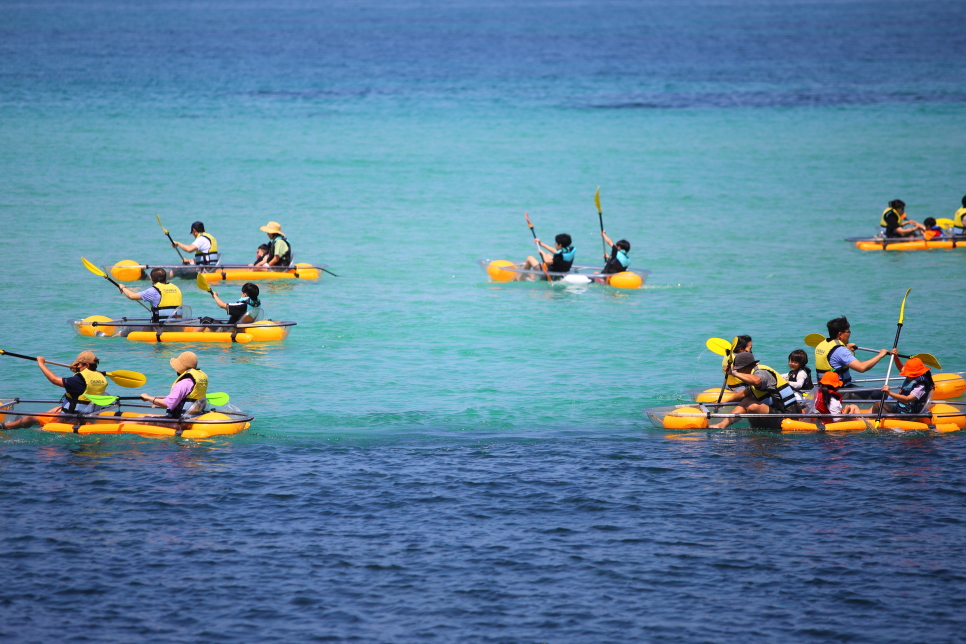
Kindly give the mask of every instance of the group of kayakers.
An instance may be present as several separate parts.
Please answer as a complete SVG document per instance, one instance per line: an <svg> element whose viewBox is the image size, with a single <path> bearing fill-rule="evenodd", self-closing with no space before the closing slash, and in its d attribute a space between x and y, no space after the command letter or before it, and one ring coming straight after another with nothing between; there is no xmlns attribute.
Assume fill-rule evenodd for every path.
<svg viewBox="0 0 966 644"><path fill-rule="evenodd" d="M269 238L269 243L260 245L256 252L256 261L247 265L254 267L289 267L292 262L292 251L291 244L281 230L281 225L274 221L269 221L267 225L260 227L260 231L265 232ZM194 259L183 258L182 262L187 265L218 265L221 261L221 256L216 238L206 231L204 223L200 221L196 221L191 224L190 233L195 239L191 244L171 240L172 247L194 253Z"/></svg>
<svg viewBox="0 0 966 644"><path fill-rule="evenodd" d="M89 396L100 396L105 394L108 385L107 374L98 370L99 358L90 350L81 351L69 367L75 375L64 378L55 375L47 366L44 356L37 356L36 361L43 375L54 385L65 390L58 405L45 413L52 414L94 414L107 407L93 402ZM187 351L169 361L170 366L178 374L167 396L152 396L142 392L141 399L152 403L152 407L160 407L166 410L166 418L178 418L199 415L205 411L208 385L208 376L198 368L198 358L193 352ZM0 423L0 430L11 430L31 427L41 423L37 416L24 416L16 420Z"/></svg>
<svg viewBox="0 0 966 644"><path fill-rule="evenodd" d="M818 389L812 379L806 351L795 349L788 356L788 372L783 375L758 361L752 352L753 339L746 335L737 336L732 352L722 362L726 388L732 390L722 396L722 402L738 403L732 413L749 414L814 413L840 420L843 415L860 413L859 408L852 404L843 405L840 389L857 387L852 378L852 371L864 374L889 354L905 380L896 392L886 384L882 386L881 393L870 392L860 397L865 398L885 396L894 400L885 404L884 412L914 414L924 410L934 386L929 368L919 357L911 357L903 364L896 349L881 349L868 360L862 361L855 357L856 344L851 341L851 328L845 316L827 321L828 336L815 346L814 352ZM727 418L710 427L724 428L737 420L733 418ZM814 392L807 403L802 394L805 390ZM880 402L872 407L871 413L879 413Z"/></svg>
<svg viewBox="0 0 966 644"><path fill-rule="evenodd" d="M952 229L948 234L943 228L939 226L936 219L928 216L922 223L910 219L905 210L906 205L901 199L896 199L889 202L888 207L884 210L880 219L880 234L887 238L921 237L928 241L944 239L948 235L966 235L966 223L963 218L966 214L966 195L961 200L962 207L955 212L952 221Z"/></svg>
<svg viewBox="0 0 966 644"><path fill-rule="evenodd" d="M555 246L551 247L544 243L538 238L534 238L540 259L533 256L527 256L522 268L529 270L541 269L549 273L566 273L570 271L575 259L576 251L570 235L566 233L562 233L555 236ZM614 242L608 236L605 230L601 230L601 235L605 243L611 247L611 252L603 255L605 265L601 271L601 275L609 275L627 271L631 263L628 255L631 249L630 243L624 239ZM559 276L548 275L536 277L539 279L559 279ZM527 274L518 274L514 280L518 281L528 278Z"/></svg>

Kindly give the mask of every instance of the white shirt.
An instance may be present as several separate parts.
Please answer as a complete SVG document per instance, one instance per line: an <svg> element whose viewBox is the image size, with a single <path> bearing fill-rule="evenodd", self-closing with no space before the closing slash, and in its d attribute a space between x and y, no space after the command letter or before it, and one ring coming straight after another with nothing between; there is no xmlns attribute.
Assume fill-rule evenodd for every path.
<svg viewBox="0 0 966 644"><path fill-rule="evenodd" d="M197 248L196 252L204 254L208 253L211 247L211 243L209 239L202 235L200 235L194 240L193 245Z"/></svg>

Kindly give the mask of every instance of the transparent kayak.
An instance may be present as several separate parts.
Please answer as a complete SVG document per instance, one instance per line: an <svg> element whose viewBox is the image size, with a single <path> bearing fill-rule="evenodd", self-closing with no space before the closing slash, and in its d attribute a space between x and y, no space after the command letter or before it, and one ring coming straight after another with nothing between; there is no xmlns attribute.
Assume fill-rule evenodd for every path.
<svg viewBox="0 0 966 644"><path fill-rule="evenodd" d="M476 262L492 280L499 282L522 281L545 281L549 278L553 282L562 285L605 284L618 288L634 289L642 287L651 271L645 270L633 270L612 274L602 274L603 266L573 265L570 271L566 273L523 268L523 263L514 263L504 260L481 259Z"/></svg>
<svg viewBox="0 0 966 644"><path fill-rule="evenodd" d="M230 324L227 320L221 320L208 317L192 318L189 307L183 307L183 314L188 317L178 317L160 322L154 322L149 318L134 318L124 317L113 319L105 316L93 315L80 320L69 320L78 335L94 337L123 337L131 341L152 342L190 342L245 343L256 341L276 341L285 339L296 322L257 319L251 322Z"/></svg>
<svg viewBox="0 0 966 644"><path fill-rule="evenodd" d="M175 278L195 281L200 272L209 283L221 281L257 281L291 279L303 279L315 280L320 278L327 267L325 264L317 265L301 263L286 267L274 268L257 268L244 264L188 265L140 264L132 260L123 260L113 265L103 266L104 270L116 280L121 282L130 281L149 280L152 269L160 268L166 271L169 279Z"/></svg>

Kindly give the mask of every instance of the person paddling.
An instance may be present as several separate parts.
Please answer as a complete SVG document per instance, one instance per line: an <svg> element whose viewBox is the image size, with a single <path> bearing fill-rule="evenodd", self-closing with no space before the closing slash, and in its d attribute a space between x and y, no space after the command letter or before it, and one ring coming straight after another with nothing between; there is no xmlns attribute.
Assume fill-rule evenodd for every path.
<svg viewBox="0 0 966 644"><path fill-rule="evenodd" d="M279 267L287 267L291 265L292 259L292 250L291 245L282 231L279 222L270 221L266 226L261 226L260 230L268 235L270 240L267 254L254 264L256 266Z"/></svg>
<svg viewBox="0 0 966 644"><path fill-rule="evenodd" d="M903 366L898 357L894 355L893 360L900 369L899 374L906 377L898 392L892 392L888 384L883 385L882 390L889 397L893 398L897 402L893 403L886 402L884 411L888 413L915 414L922 412L934 388L934 382L929 368L917 357L912 357ZM881 402L877 402L872 409L872 413L878 413Z"/></svg>
<svg viewBox="0 0 966 644"><path fill-rule="evenodd" d="M541 242L539 238L534 238L541 259L539 260L532 256L528 256L522 268L526 269L541 269L541 264L545 262L547 271L553 273L568 273L575 259L575 249L570 234L562 233L555 236L555 247L551 247ZM527 274L519 274L516 278L516 282L525 278ZM561 279L558 276L549 276L553 280ZM540 275L538 279L546 279L545 275ZM544 252L541 247L550 252Z"/></svg>
<svg viewBox="0 0 966 644"><path fill-rule="evenodd" d="M181 317L180 312L183 302L182 293L176 285L167 283L167 272L161 268L155 268L151 272L152 287L139 292L134 291L123 285L119 285L121 293L131 300L140 300L150 303L152 316L152 322L157 322L174 317Z"/></svg>
<svg viewBox="0 0 966 644"><path fill-rule="evenodd" d="M630 243L626 240L622 239L615 243L607 236L606 231L602 230L601 234L606 244L611 245L611 253L603 256L606 262L601 274L612 274L622 272L628 270L630 263L630 258L628 257L631 247Z"/></svg>
<svg viewBox="0 0 966 644"><path fill-rule="evenodd" d="M966 195L964 195L961 201L962 207L956 211L953 217L953 224L955 229L959 229L952 231L957 235L966 235Z"/></svg>
<svg viewBox="0 0 966 644"><path fill-rule="evenodd" d="M863 374L868 371L890 352L884 349L879 350L878 354L865 361L860 361L856 359L853 352L858 345L850 342L851 334L850 325L846 316L827 321L828 337L816 346L814 350L816 370L819 377L830 371L836 372L841 380L843 389L857 386L852 382L851 369ZM896 354L897 350L893 349L891 353Z"/></svg>
<svg viewBox="0 0 966 644"><path fill-rule="evenodd" d="M726 376L726 387L733 391L739 388L743 388L746 384L734 376L730 374L733 358L741 353L752 352L753 346L753 341L750 335L739 335L731 356L725 355L721 362L722 371Z"/></svg>
<svg viewBox="0 0 966 644"><path fill-rule="evenodd" d="M801 409L795 398L795 394L785 379L772 368L760 364L751 352L745 352L737 355L732 366L731 373L745 384L745 388L732 395L731 401L739 401L732 413L742 414L796 413ZM738 419L726 418L709 428L725 428ZM751 421L753 427L757 426L761 428L776 426L778 423Z"/></svg>
<svg viewBox="0 0 966 644"><path fill-rule="evenodd" d="M261 303L259 297L260 292L258 286L252 283L246 283L241 290L241 298L233 303L227 303L220 299L220 298L214 290L210 291L215 302L219 307L227 311L229 315L228 323L230 324L255 322L260 312Z"/></svg>
<svg viewBox="0 0 966 644"><path fill-rule="evenodd" d="M844 383L834 371L828 371L822 376L819 382L819 389L815 392L814 411L825 416L832 416L832 418L822 418L823 422L838 422L843 420L840 414L856 414L860 413L859 407L853 404L843 406L842 397L838 390Z"/></svg>
<svg viewBox="0 0 966 644"><path fill-rule="evenodd" d="M152 403L152 407L166 407L168 418L180 418L185 415L192 416L203 413L206 405L206 396L208 385L208 376L202 371L198 369L198 360L195 353L187 351L170 360L171 367L177 372L178 376L172 385L170 392L166 397L154 396L144 393L140 394L142 399Z"/></svg>
<svg viewBox="0 0 966 644"><path fill-rule="evenodd" d="M187 252L194 252L196 258L192 259L182 259L183 264L210 265L219 264L220 256L216 239L210 234L205 231L205 227L202 222L196 221L191 224L190 233L196 240L191 244L186 244L172 240L172 246L183 250Z"/></svg>
<svg viewBox="0 0 966 644"><path fill-rule="evenodd" d="M80 414L88 414L96 412L104 408L91 402L87 395L103 395L107 387L107 378L104 373L97 371L99 360L92 351L82 351L70 365L70 370L77 375L65 378L58 377L46 367L45 358L41 356L36 357L37 364L43 374L53 385L64 388L65 392L58 406L46 412L53 414L65 413ZM39 424L37 417L26 416L14 421L0 424L0 429L9 430L26 428Z"/></svg>
<svg viewBox="0 0 966 644"><path fill-rule="evenodd" d="M897 199L889 202L889 206L883 212L880 221L881 233L887 238L903 237L916 235L919 231L924 230L924 226L918 222L912 220L908 218L905 212L905 203L901 200Z"/></svg>

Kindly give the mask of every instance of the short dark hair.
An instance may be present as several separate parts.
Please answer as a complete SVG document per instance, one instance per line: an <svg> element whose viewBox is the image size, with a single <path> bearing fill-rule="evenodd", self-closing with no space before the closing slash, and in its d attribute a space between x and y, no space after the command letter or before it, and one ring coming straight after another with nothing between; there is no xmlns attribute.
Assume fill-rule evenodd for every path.
<svg viewBox="0 0 966 644"><path fill-rule="evenodd" d="M797 363L802 367L806 365L808 361L808 357L805 351L801 349L796 349L789 354L788 359L789 361L793 361Z"/></svg>
<svg viewBox="0 0 966 644"><path fill-rule="evenodd" d="M966 195L964 195L961 201L963 207L966 207Z"/></svg>
<svg viewBox="0 0 966 644"><path fill-rule="evenodd" d="M738 335L737 338L737 342L735 346L735 351L744 351L747 347L753 341L751 335Z"/></svg>
<svg viewBox="0 0 966 644"><path fill-rule="evenodd" d="M827 322L828 336L829 340L833 339L840 333L850 329L850 325L846 317L842 316L831 320Z"/></svg>
<svg viewBox="0 0 966 644"><path fill-rule="evenodd" d="M191 223L191 229L200 233L205 233L205 227L203 223L199 221Z"/></svg>
<svg viewBox="0 0 966 644"><path fill-rule="evenodd" d="M928 217L923 221L924 225L928 227L932 227L936 225L936 219L932 217Z"/></svg>
<svg viewBox="0 0 966 644"><path fill-rule="evenodd" d="M896 199L889 202L889 207L898 211L904 209L906 205L902 200Z"/></svg>
<svg viewBox="0 0 966 644"><path fill-rule="evenodd" d="M626 240L623 239L616 242L615 246L625 251L625 252L629 252L631 248L630 243Z"/></svg>
<svg viewBox="0 0 966 644"><path fill-rule="evenodd" d="M557 234L555 238L556 243L557 243L564 247L569 247L572 243L572 239L570 235L565 233Z"/></svg>
<svg viewBox="0 0 966 644"><path fill-rule="evenodd" d="M259 245L257 250L262 250L267 252L271 249L270 248L269 244L263 244Z"/></svg>
<svg viewBox="0 0 966 644"><path fill-rule="evenodd" d="M245 283L242 288L242 293L246 295L250 298L254 300L258 300L260 291L258 286L253 283Z"/></svg>
<svg viewBox="0 0 966 644"><path fill-rule="evenodd" d="M161 268L153 268L150 274L153 283L166 283L167 273L165 269Z"/></svg>

